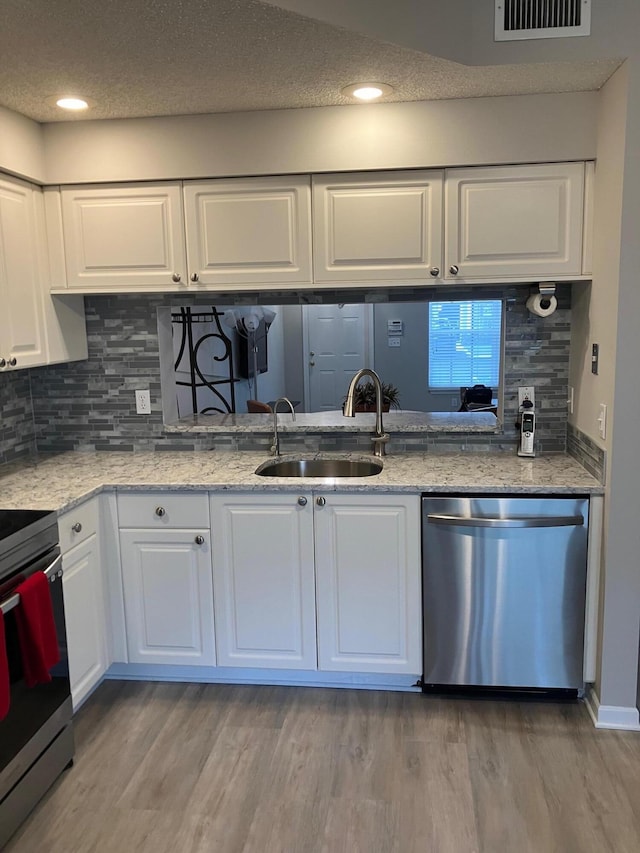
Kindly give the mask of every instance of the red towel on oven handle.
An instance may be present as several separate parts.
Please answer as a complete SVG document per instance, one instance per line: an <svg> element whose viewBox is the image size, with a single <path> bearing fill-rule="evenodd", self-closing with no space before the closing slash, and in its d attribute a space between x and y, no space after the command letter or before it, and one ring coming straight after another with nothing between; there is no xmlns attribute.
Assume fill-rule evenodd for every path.
<svg viewBox="0 0 640 853"><path fill-rule="evenodd" d="M51 681L50 670L60 659L51 597L48 580L43 572L36 572L19 585L15 591L20 597L20 602L15 611L25 682L28 687Z"/></svg>
<svg viewBox="0 0 640 853"><path fill-rule="evenodd" d="M8 663L6 648L6 642L4 626L4 615L0 609L0 720L4 719L9 711L10 701L10 681Z"/></svg>

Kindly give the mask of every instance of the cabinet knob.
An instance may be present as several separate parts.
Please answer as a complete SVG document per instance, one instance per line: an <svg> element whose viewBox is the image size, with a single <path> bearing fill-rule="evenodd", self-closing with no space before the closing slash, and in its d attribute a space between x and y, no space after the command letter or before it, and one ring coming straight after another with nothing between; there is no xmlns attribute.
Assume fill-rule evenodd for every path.
<svg viewBox="0 0 640 853"><path fill-rule="evenodd" d="M200 545L204 544L205 540L203 536L198 534L195 538L195 544Z"/></svg>
<svg viewBox="0 0 640 853"><path fill-rule="evenodd" d="M197 282L199 281L199 277L198 273L192 273L190 277L190 280L193 282Z"/></svg>
<svg viewBox="0 0 640 853"><path fill-rule="evenodd" d="M159 517L163 517L166 513L165 507L159 506L155 508L155 514Z"/></svg>
<svg viewBox="0 0 640 853"><path fill-rule="evenodd" d="M316 505L322 507L326 505L326 499L321 496L316 499Z"/></svg>
<svg viewBox="0 0 640 853"><path fill-rule="evenodd" d="M177 273L174 273L172 276L172 281L175 283L179 283L181 280L181 275Z"/></svg>
<svg viewBox="0 0 640 853"><path fill-rule="evenodd" d="M9 358L8 362L10 366L16 366L17 363L17 359L13 356Z"/></svg>
<svg viewBox="0 0 640 853"><path fill-rule="evenodd" d="M459 267L454 264L449 267L449 273L452 275L457 275L459 271Z"/></svg>
<svg viewBox="0 0 640 853"><path fill-rule="evenodd" d="M440 268L438 267L432 267L430 270L430 275L433 277L438 277L440 274Z"/></svg>
<svg viewBox="0 0 640 853"><path fill-rule="evenodd" d="M315 366L315 361L310 361L309 364L310 368L311 367Z"/></svg>
<svg viewBox="0 0 640 853"><path fill-rule="evenodd" d="M72 525L72 531L76 533L80 533L82 529L82 524L79 522L77 522Z"/></svg>
<svg viewBox="0 0 640 853"><path fill-rule="evenodd" d="M0 368L4 368L6 365L6 361L4 358L0 358Z"/></svg>
<svg viewBox="0 0 640 853"><path fill-rule="evenodd" d="M297 501L298 505L302 506L306 506L307 504L307 498L303 496L300 496Z"/></svg>

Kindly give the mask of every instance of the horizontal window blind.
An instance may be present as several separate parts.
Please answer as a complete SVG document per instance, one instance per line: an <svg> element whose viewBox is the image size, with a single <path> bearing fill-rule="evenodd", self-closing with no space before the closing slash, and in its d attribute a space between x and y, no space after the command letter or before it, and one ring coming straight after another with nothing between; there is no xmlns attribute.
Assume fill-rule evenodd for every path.
<svg viewBox="0 0 640 853"><path fill-rule="evenodd" d="M498 388L500 373L502 306L502 300L470 300L466 301L453 301L431 302L429 306L429 321L428 380L430 389L453 388L483 384L494 388Z"/></svg>

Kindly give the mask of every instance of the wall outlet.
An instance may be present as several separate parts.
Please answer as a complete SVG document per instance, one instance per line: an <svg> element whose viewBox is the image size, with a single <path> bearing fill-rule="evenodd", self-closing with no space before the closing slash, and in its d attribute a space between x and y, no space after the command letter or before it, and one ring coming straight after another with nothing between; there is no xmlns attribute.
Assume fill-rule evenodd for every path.
<svg viewBox="0 0 640 853"><path fill-rule="evenodd" d="M599 415L597 419L598 427L598 431L601 438L604 439L606 438L606 426L607 406L604 404L599 404Z"/></svg>
<svg viewBox="0 0 640 853"><path fill-rule="evenodd" d="M574 387L569 385L568 390L568 414L574 414Z"/></svg>
<svg viewBox="0 0 640 853"><path fill-rule="evenodd" d="M522 412L535 408L535 391L534 386L520 386L518 389L518 401L519 411ZM529 403L532 405L525 405L525 403Z"/></svg>
<svg viewBox="0 0 640 853"><path fill-rule="evenodd" d="M136 414L150 414L151 410L150 401L150 390L135 390L136 404Z"/></svg>

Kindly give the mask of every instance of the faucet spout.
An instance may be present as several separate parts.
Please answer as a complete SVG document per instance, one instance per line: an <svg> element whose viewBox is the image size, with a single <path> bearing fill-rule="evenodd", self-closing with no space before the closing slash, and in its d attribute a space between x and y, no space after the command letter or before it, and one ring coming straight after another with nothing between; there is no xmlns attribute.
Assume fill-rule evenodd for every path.
<svg viewBox="0 0 640 853"><path fill-rule="evenodd" d="M275 456L280 456L280 441L278 431L277 415L278 411L278 405L281 403L285 403L289 406L292 416L292 420L295 421L296 417L294 407L289 398L285 397L280 397L275 403L273 409L273 417L274 433L273 444L271 447L271 454Z"/></svg>
<svg viewBox="0 0 640 853"><path fill-rule="evenodd" d="M343 409L343 415L346 417L355 417L354 404L354 396L357 385L364 376L370 377L373 381L376 394L376 418L375 433L372 439L374 447L373 452L375 456L380 457L385 456L385 445L389 439L389 435L384 432L382 412L383 398L381 382L377 373L369 368L363 368L355 374L350 383Z"/></svg>

